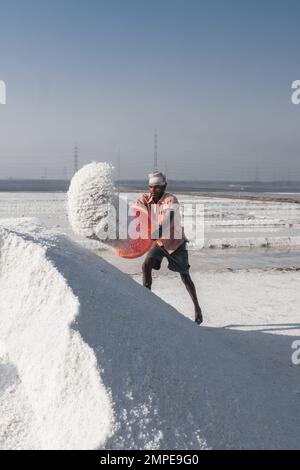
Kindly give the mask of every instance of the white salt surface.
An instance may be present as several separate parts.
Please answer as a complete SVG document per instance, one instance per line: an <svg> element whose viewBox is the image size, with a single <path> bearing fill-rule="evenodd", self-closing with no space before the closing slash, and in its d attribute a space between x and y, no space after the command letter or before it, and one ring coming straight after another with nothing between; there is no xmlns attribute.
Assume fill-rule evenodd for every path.
<svg viewBox="0 0 300 470"><path fill-rule="evenodd" d="M173 307L103 260L63 236L45 230L33 221L1 221L0 332L0 371L0 448L105 448L109 449L154 448L164 449L233 448L299 448L299 396L300 392L299 367L291 365L291 343L294 337L285 335L283 322L289 328L296 327L295 306L298 301L299 272L289 272L271 277L266 273L260 276L250 273L210 273L196 279L198 290L202 284L201 298L207 323L199 327L176 310L188 298L181 285L174 281ZM264 320L276 325L281 334L265 334ZM293 304L283 310L283 292L279 287L284 275L285 300ZM251 321L251 331L240 331ZM171 290L166 289L162 296L171 296ZM154 289L160 288L157 280Z"/></svg>
<svg viewBox="0 0 300 470"><path fill-rule="evenodd" d="M0 448L91 449L103 445L112 430L112 409L110 397L101 381L94 352L83 340L79 333L73 329L72 325L80 311L80 303L65 279L49 258L48 253L57 249L57 239L52 235L42 231L41 227L28 220L18 223L11 220L6 223L2 221L0 225L1 248L0 299L1 312L0 321L0 339L2 346L2 362L0 366L3 372L0 390Z"/></svg>

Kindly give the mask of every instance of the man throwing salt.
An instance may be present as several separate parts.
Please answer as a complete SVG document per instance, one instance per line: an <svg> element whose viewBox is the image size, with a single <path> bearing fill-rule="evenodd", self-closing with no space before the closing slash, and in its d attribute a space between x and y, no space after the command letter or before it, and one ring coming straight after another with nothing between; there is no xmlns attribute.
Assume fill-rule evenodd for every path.
<svg viewBox="0 0 300 470"><path fill-rule="evenodd" d="M166 192L167 182L165 175L159 171L149 174L149 192L144 194L138 199L136 203L145 207L151 217L151 221L153 245L147 255L142 267L143 271L143 285L147 288L151 290L152 280L152 269L159 270L164 256L168 261L168 268L172 271L178 272L193 302L195 310L195 322L200 325L203 321L201 309L199 304L195 287L189 272L190 268L186 244L187 240L180 222L180 216L178 200L174 195Z"/></svg>

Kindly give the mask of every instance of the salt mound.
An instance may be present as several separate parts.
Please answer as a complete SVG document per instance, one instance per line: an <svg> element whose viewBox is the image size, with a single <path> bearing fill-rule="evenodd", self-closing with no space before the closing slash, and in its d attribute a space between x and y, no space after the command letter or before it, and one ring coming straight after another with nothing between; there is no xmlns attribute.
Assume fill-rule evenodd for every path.
<svg viewBox="0 0 300 470"><path fill-rule="evenodd" d="M197 327L158 297L100 258L61 235L53 235L37 230L28 230L28 220L26 227L17 224L1 231L0 322L0 341L4 357L0 366L5 379L0 385L0 448L79 448L136 449L200 449L299 448L299 371L289 366L292 337L217 328Z"/></svg>
<svg viewBox="0 0 300 470"><path fill-rule="evenodd" d="M97 368L96 356L93 351L83 340L79 333L71 327L79 313L80 304L67 282L48 257L48 250L56 250L56 236L40 232L42 227L29 224L29 218L19 224L12 219L7 222L9 229L0 224L1 260L0 293L0 345L0 367L2 378L0 382L0 449L92 449L102 446L111 432L113 419L110 396L101 381Z"/></svg>
<svg viewBox="0 0 300 470"><path fill-rule="evenodd" d="M72 228L76 234L88 237L93 235L98 224L105 221L109 214L109 206L112 201L113 195L113 179L112 174L113 168L110 164L103 162L93 162L82 167L72 178L67 195L67 208L69 221Z"/></svg>

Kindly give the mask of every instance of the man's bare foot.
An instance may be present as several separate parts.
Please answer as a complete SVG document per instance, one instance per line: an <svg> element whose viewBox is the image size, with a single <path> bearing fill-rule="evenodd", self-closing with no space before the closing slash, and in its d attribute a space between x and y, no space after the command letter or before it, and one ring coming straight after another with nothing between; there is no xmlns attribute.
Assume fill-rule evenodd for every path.
<svg viewBox="0 0 300 470"><path fill-rule="evenodd" d="M203 318L201 308L195 310L195 322L199 325L203 322Z"/></svg>

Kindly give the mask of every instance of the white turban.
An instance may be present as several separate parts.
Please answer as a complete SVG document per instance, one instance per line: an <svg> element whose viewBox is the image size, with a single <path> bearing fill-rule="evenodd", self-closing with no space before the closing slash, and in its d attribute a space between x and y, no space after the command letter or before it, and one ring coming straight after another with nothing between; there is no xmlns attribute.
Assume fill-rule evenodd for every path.
<svg viewBox="0 0 300 470"><path fill-rule="evenodd" d="M156 185L160 186L164 186L166 183L166 178L164 174L158 171L149 174L149 185L152 186Z"/></svg>

